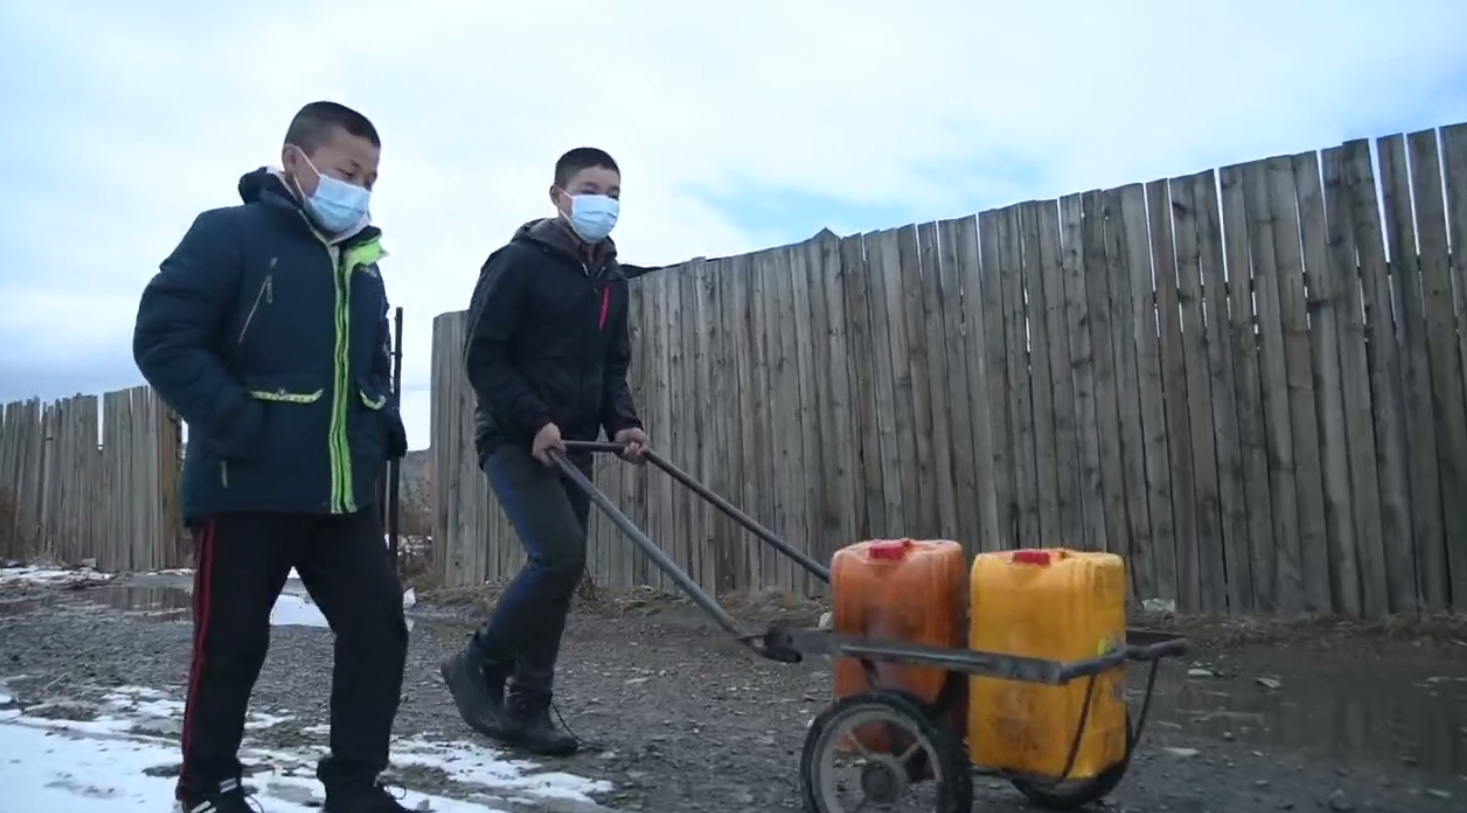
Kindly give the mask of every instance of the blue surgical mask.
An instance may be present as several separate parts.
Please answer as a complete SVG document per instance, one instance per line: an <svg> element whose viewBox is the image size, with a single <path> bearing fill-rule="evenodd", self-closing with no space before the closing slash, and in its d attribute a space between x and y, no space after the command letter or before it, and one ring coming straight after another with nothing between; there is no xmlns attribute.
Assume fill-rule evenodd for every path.
<svg viewBox="0 0 1467 813"><path fill-rule="evenodd" d="M315 193L303 199L303 203L314 222L323 230L332 235L339 234L363 221L367 217L371 192L365 188L322 174L302 151L301 157L317 176L318 181Z"/></svg>
<svg viewBox="0 0 1467 813"><path fill-rule="evenodd" d="M572 204L568 219L569 224L574 232L587 243L598 243L607 238L617 223L619 212L619 201L606 195L590 194L573 195L571 199Z"/></svg>

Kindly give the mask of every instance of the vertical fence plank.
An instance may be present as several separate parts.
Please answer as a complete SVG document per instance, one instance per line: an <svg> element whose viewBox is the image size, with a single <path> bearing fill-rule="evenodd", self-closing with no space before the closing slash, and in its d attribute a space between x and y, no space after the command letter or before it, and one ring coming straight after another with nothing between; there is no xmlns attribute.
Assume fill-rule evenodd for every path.
<svg viewBox="0 0 1467 813"><path fill-rule="evenodd" d="M1083 515L1079 499L1080 467L1076 464L1080 459L1071 357L1068 337L1060 220L1057 202L1052 200L1035 204L1034 214L1038 228L1036 245L1041 308L1046 334L1048 375L1051 382L1050 406L1053 416L1054 467L1057 544L1076 547L1083 546Z"/></svg>
<svg viewBox="0 0 1467 813"><path fill-rule="evenodd" d="M1065 290L1066 314L1077 416L1077 439L1079 447L1079 493L1084 529L1083 549L1104 551L1106 542L1106 516L1101 480L1098 419L1095 394L1094 351L1090 335L1087 262L1084 239L1084 197L1078 194L1061 198L1061 238L1063 250L1061 257Z"/></svg>
<svg viewBox="0 0 1467 813"><path fill-rule="evenodd" d="M1017 530L1015 544L1020 547L1041 545L1038 521L1038 486L1036 476L1033 405L1031 379L1031 338L1028 333L1022 261L1020 205L1000 209L999 232L999 262L998 277L1001 290L1003 327L1005 339L1008 388L1009 439L1014 471Z"/></svg>
<svg viewBox="0 0 1467 813"><path fill-rule="evenodd" d="M1145 454L1139 393L1139 367L1136 342L1133 331L1137 303L1132 289L1134 257L1129 253L1125 216L1127 197L1133 204L1144 199L1144 191L1138 184L1125 188L1108 190L1103 197L1106 250L1106 274L1109 279L1109 305L1115 366L1121 473L1125 502L1125 533L1114 549L1129 561L1131 577L1127 582L1133 597L1154 595L1157 579L1156 552L1151 538L1145 466ZM1143 252L1144 266L1149 268L1149 257Z"/></svg>
<svg viewBox="0 0 1467 813"><path fill-rule="evenodd" d="M1307 275L1315 392L1318 412L1325 524L1327 533L1330 586L1336 607L1349 614L1360 613L1360 568L1357 556L1356 518L1364 519L1371 507L1351 501L1352 448L1346 426L1344 394L1340 362L1341 350L1340 303L1350 300L1340 295L1336 269L1330 260L1328 227L1318 158L1314 152L1293 156L1294 183L1302 233L1304 262ZM1374 456L1372 443L1368 471L1354 473L1374 478ZM1354 449L1364 452L1364 444L1356 443ZM1374 497L1373 488L1367 494Z"/></svg>
<svg viewBox="0 0 1467 813"><path fill-rule="evenodd" d="M1260 370L1275 524L1275 593L1280 611L1294 615L1305 609L1303 576L1301 566L1299 505L1288 391L1288 378L1279 300L1278 265L1275 252L1274 215L1270 200L1267 167L1262 160L1243 166L1244 187L1253 270L1255 305L1258 317Z"/></svg>
<svg viewBox="0 0 1467 813"><path fill-rule="evenodd" d="M1452 277L1455 282L1455 298L1458 320L1467 320L1467 125L1459 124L1441 129L1442 157L1448 208L1448 233L1450 242L1455 248L1451 256ZM1454 606L1459 613L1467 609L1467 538L1461 535L1453 535L1447 551ZM1467 326L1458 321L1459 363L1467 364ZM1467 449L1455 446L1453 452L1467 454ZM1467 461L1457 458L1458 466L1467 465Z"/></svg>
<svg viewBox="0 0 1467 813"><path fill-rule="evenodd" d="M984 333L984 397L988 400L992 466L995 494L994 537L985 541L986 551L1016 547L1018 523L1014 456L1012 446L1013 427L1010 418L1009 391L1011 384L1008 370L1001 272L1000 225L1003 215L1000 210L990 210L978 214L980 266L979 271Z"/></svg>
<svg viewBox="0 0 1467 813"><path fill-rule="evenodd" d="M1082 200L1082 235L1089 328L1093 363L1102 496L1104 504L1104 550L1118 553L1128 531L1121 461L1113 331L1110 314L1105 216L1103 193L1094 191L1084 193ZM1127 588L1134 587L1134 572Z"/></svg>
<svg viewBox="0 0 1467 813"><path fill-rule="evenodd" d="M884 525L873 528L873 534L884 537L900 536L907 521L904 505L908 510L916 504L914 480L910 480L908 488L903 492L901 480L904 472L898 438L899 434L892 350L892 323L888 313L890 299L886 289L887 264L895 254L895 230L866 235L863 241L867 280L865 301L868 308L868 322L872 339L872 361L874 373L875 413L879 443L879 465L876 470L880 478L884 503L882 514Z"/></svg>
<svg viewBox="0 0 1467 813"><path fill-rule="evenodd" d="M1408 553L1412 547L1409 519L1409 465L1405 458L1406 439L1399 371L1401 359L1394 320L1391 288L1369 141L1359 140L1344 144L1344 177L1349 221L1357 254L1368 352L1371 413L1373 417L1377 472L1376 490L1363 496L1356 506L1368 532L1380 531L1358 538L1363 611L1369 617L1380 617L1391 611L1391 582L1409 585L1415 577ZM1391 556L1392 549L1404 555ZM1362 457L1366 441L1361 439Z"/></svg>
<svg viewBox="0 0 1467 813"><path fill-rule="evenodd" d="M1177 282L1180 310L1183 362L1185 373L1196 501L1198 571L1201 590L1200 605L1205 613L1216 615L1227 611L1226 567L1221 522L1221 503L1212 409L1211 379L1208 368L1206 346L1214 340L1205 324L1202 311L1202 228L1195 205L1198 175L1170 179L1172 224L1177 252Z"/></svg>
<svg viewBox="0 0 1467 813"><path fill-rule="evenodd" d="M1175 600L1177 593L1177 549L1173 515L1155 290L1145 188L1138 183L1119 189L1120 247L1129 270L1129 289L1132 302L1126 333L1135 351L1136 405L1139 436L1133 436L1132 443L1138 442L1143 482L1139 495L1132 499L1134 546L1150 550L1150 588L1138 591L1140 600L1161 597Z"/></svg>
<svg viewBox="0 0 1467 813"><path fill-rule="evenodd" d="M965 540L968 553L998 549L1000 543L998 495L994 467L994 427L991 409L987 352L987 333L983 294L983 274L978 221L975 216L953 221L953 282L961 301L963 328L962 342L968 382L967 391L973 438L971 463L976 491L977 523L975 539Z"/></svg>
<svg viewBox="0 0 1467 813"><path fill-rule="evenodd" d="M1046 271L1043 242L1045 217L1053 213L1042 202L1023 203L1017 209L1022 254L1021 279L1025 294L1031 383L1031 404L1037 499L1037 530L1039 542L1048 546L1060 545L1064 539L1061 525L1060 494L1056 438L1057 428L1054 375L1051 363L1049 306L1044 285Z"/></svg>
<svg viewBox="0 0 1467 813"><path fill-rule="evenodd" d="M857 234L840 240L840 258L845 287L845 315L850 337L850 369L856 433L859 443L861 461L859 475L864 512L862 516L862 536L875 536L882 532L887 523L883 472L882 443L878 410L880 383L877 377L877 360L869 300L871 296L870 282L871 276L864 249L864 236Z"/></svg>
<svg viewBox="0 0 1467 813"><path fill-rule="evenodd" d="M1197 538L1196 484L1192 438L1187 400L1185 358L1183 354L1181 314L1177 281L1177 266L1169 187L1166 180L1156 180L1145 185L1152 246L1152 265L1156 288L1159 337L1175 533L1178 607L1187 613L1203 610L1200 589L1201 580Z"/></svg>
<svg viewBox="0 0 1467 813"><path fill-rule="evenodd" d="M1401 134L1378 139L1387 243L1393 275L1399 290L1395 322L1402 353L1402 381L1408 430L1403 451L1408 461L1409 517L1402 520L1402 525L1412 528L1407 540L1395 540L1386 554L1397 562L1391 576L1391 604L1400 611L1424 610L1434 613L1447 609L1447 574L1440 568L1421 569L1420 562L1445 561L1440 484L1436 452L1437 446L1423 289L1405 139ZM1364 412L1351 423L1350 433L1365 432L1371 421L1367 393L1347 398L1347 409ZM1346 368L1347 375L1369 380L1364 347L1346 347L1355 358ZM1337 187L1342 174L1343 148L1324 151L1327 183L1332 172ZM1402 570L1411 574L1412 582L1404 585L1397 581ZM1345 253L1335 265L1347 269L1352 257ZM1347 218L1341 217L1340 229L1348 228ZM1329 204L1332 211L1343 204ZM1370 530L1362 524L1361 535Z"/></svg>
<svg viewBox="0 0 1467 813"><path fill-rule="evenodd" d="M938 335L940 341L934 343L929 333L929 346L943 353L946 404L933 408L945 410L949 418L950 458L953 498L955 502L957 529L951 538L960 542L969 554L977 550L982 534L982 500L978 483L976 440L978 414L984 402L971 396L969 373L970 335L975 326L965 322L961 269L964 259L960 257L960 234L965 220L946 220L936 224L938 244L933 265L936 302L941 311L942 328Z"/></svg>
<svg viewBox="0 0 1467 813"><path fill-rule="evenodd" d="M897 376L899 399L903 390L910 412L914 473L906 473L903 477L915 477L917 498L915 517L910 515L903 534L927 538L939 536L940 521L936 466L934 458L930 379L922 307L922 260L920 254L918 226L912 225L897 230L898 273L895 277L897 292L891 303L899 313L902 328L898 335L900 351L894 354L894 364L902 365L895 372Z"/></svg>
<svg viewBox="0 0 1467 813"><path fill-rule="evenodd" d="M961 538L954 466L955 444L949 409L954 378L948 360L949 336L956 337L960 325L947 326L944 309L939 224L929 221L918 226L921 308L917 317L926 364L926 405L931 417L931 448L937 517L936 534L951 541Z"/></svg>
<svg viewBox="0 0 1467 813"><path fill-rule="evenodd" d="M1463 362L1458 341L1446 207L1442 189L1442 170L1436 131L1428 130L1409 134L1408 138L1427 323L1430 362L1446 546L1445 560L1418 562L1418 568L1442 570L1448 574L1447 583L1453 609L1460 611L1467 602L1467 565L1461 548L1467 541L1467 501L1461 497L1467 490L1467 415L1464 411ZM1454 560L1462 567L1453 569Z"/></svg>
<svg viewBox="0 0 1467 813"><path fill-rule="evenodd" d="M1317 417L1304 288L1304 270L1292 164L1286 156L1275 156L1265 162L1274 239L1280 325L1282 332L1291 431L1294 447L1295 476L1299 513L1299 550L1306 611L1314 614L1330 611L1328 544L1326 537Z"/></svg>

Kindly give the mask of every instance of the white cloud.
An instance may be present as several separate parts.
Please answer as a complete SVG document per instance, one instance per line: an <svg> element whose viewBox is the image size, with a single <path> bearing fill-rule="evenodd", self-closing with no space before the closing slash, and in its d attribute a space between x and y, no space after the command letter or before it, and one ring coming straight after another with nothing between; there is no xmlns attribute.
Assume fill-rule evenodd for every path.
<svg viewBox="0 0 1467 813"><path fill-rule="evenodd" d="M1151 178L1364 136L1467 118L1467 86L1459 37L1467 28L1467 4L1418 0L1385 7L1364 2L1104 3L963 4L949 0L752 0L723 7L654 0L495 3L454 0L289 3L266 0L219 9L179 4L177 18L162 18L121 3L11 4L0 14L0 30L48 63L29 80L43 91L22 106L27 134L0 122L0 141L33 147L0 158L7 176L31 179L16 192L1 191L12 245L44 266L5 269L0 284L11 311L0 333L0 372L37 356L58 364L127 341L136 293L198 209L234 202L237 175L276 158L285 123L300 103L325 96L358 107L374 119L385 139L383 177L373 206L393 254L386 269L390 295L407 311L406 411L414 446L426 445L430 331L433 315L463 307L481 262L521 221L545 213L549 165L567 147L591 143L609 149L624 165L626 197L618 238L626 259L647 263L726 254L807 237L823 225L861 224L860 206L908 213L907 220L949 216L992 205ZM829 213L807 213L781 228L752 228L741 212L777 200L828 201Z"/></svg>

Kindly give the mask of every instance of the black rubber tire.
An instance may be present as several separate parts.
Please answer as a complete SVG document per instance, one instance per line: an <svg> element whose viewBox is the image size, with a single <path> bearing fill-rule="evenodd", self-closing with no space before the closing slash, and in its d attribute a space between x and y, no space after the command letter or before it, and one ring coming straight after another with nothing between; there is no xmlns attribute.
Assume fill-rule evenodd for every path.
<svg viewBox="0 0 1467 813"><path fill-rule="evenodd" d="M1056 786L1016 779L1011 780L1011 784L1031 803L1041 808L1059 813L1075 810L1103 799L1113 792L1127 773L1130 755L1135 745L1132 721L1128 712L1126 722L1126 757L1090 779L1066 782Z"/></svg>
<svg viewBox="0 0 1467 813"><path fill-rule="evenodd" d="M922 703L903 693L888 691L874 691L847 697L829 706L812 722L805 739L800 762L801 795L806 813L840 813L826 808L819 796L816 775L820 756L818 749L823 733L835 722L861 707L880 707L909 722L911 727L930 743L941 763L940 769L943 779L938 788L938 803L934 813L971 813L973 805L973 789L971 765L961 743L945 723L933 719Z"/></svg>

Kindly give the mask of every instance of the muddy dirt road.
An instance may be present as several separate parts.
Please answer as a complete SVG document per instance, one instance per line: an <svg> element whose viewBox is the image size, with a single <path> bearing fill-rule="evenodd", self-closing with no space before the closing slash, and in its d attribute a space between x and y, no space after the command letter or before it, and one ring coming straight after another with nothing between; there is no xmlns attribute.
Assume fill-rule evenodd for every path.
<svg viewBox="0 0 1467 813"><path fill-rule="evenodd" d="M1467 807L1467 646L1449 642L1430 648L1395 642L1333 651L1312 647L1204 649L1165 669L1146 738L1129 775L1107 806L1111 810L1232 813L1287 810L1457 812ZM799 809L796 765L808 722L831 695L828 664L785 666L753 659L682 608L635 609L618 617L579 612L568 630L559 697L561 712L589 746L577 757L515 771L551 770L595 781L574 792L524 794L455 773L452 762L404 764L397 778L411 789L511 810L771 811ZM98 587L82 590L0 585L0 677L17 706L94 699L120 686L145 687L180 698L188 654L187 597L174 587ZM291 721L252 725L248 741L267 763L275 753L306 753L323 743L331 644L329 633L282 611L254 707ZM436 663L468 635L469 624L422 605L414 609L415 625L398 731L405 741L474 741L457 719L437 674ZM979 779L976 810L1030 810L1007 784Z"/></svg>

